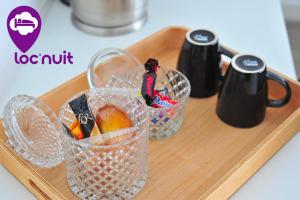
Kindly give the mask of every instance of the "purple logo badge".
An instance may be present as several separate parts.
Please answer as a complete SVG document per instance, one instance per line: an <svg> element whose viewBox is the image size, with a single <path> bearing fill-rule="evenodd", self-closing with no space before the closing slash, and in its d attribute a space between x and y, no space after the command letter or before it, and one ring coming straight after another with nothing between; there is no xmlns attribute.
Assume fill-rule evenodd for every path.
<svg viewBox="0 0 300 200"><path fill-rule="evenodd" d="M20 6L12 10L8 16L7 21L7 28L10 36L13 41L18 48L24 53L29 50L36 40L37 39L41 29L41 19L39 14L36 10L31 7L27 6Z"/></svg>

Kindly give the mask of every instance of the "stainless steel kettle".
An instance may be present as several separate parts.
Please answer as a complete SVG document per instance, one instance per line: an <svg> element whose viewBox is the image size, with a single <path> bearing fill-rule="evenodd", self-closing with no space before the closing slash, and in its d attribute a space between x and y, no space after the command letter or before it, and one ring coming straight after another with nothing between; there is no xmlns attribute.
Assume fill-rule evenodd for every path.
<svg viewBox="0 0 300 200"><path fill-rule="evenodd" d="M146 20L147 16L147 0L90 0L88 1L84 0L70 0L71 5L72 9L72 20L75 26L84 31L90 33L99 35L106 36L118 35L128 33L137 30L142 27Z"/></svg>

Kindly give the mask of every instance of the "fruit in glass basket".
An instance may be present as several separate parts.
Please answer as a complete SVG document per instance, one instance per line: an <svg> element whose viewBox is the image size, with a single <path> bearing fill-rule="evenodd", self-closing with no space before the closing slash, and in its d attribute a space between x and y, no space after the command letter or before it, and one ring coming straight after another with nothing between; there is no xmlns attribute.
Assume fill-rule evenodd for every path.
<svg viewBox="0 0 300 200"><path fill-rule="evenodd" d="M116 131L120 129L133 127L133 123L131 119L129 117L126 112L116 106L112 104L107 104L100 108L99 109L96 118L96 122L102 134L104 134L109 132Z"/></svg>

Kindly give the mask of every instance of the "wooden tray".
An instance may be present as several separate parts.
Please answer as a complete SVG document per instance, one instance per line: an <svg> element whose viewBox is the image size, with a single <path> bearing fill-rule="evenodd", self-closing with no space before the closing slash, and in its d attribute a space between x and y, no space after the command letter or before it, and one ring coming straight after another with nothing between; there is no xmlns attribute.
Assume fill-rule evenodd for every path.
<svg viewBox="0 0 300 200"><path fill-rule="evenodd" d="M257 127L246 129L233 128L221 122L215 114L216 96L204 99L196 99L190 98L186 111L186 116L182 127L179 132L169 138L158 141L152 140L149 147L149 178L144 188L134 199L154 199L158 200L173 199L225 199L231 195L269 159L284 144L300 129L300 85L294 81L289 80L293 94L289 104L281 108L268 108L265 121ZM51 169L41 169L31 164L15 154L6 143L6 137L2 126L0 126L0 152L2 164L14 175L35 195L41 199L78 199L68 187L66 179L66 172L63 164ZM158 58L162 66L176 67L177 57L187 29L179 27L171 27L154 34L132 46L127 49L144 63L148 57ZM88 88L86 74L84 73L40 97L40 99L47 103L57 112L65 100L77 92ZM275 97L282 94L282 90L276 83L270 83L271 96Z"/></svg>

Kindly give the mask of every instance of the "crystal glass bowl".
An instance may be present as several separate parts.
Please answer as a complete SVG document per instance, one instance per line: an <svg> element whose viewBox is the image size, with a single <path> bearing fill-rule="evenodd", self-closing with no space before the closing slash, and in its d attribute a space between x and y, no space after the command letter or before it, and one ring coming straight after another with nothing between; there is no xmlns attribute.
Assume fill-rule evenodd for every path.
<svg viewBox="0 0 300 200"><path fill-rule="evenodd" d="M81 96L84 92L87 97L88 103L95 117L99 107L108 104L112 104L122 108L133 122L136 129L134 136L119 143L110 145L100 145L82 142L67 136L63 144L64 154L67 172L68 184L73 192L83 199L126 199L130 198L139 192L143 187L147 178L147 155L149 131L149 120L147 108L144 102L133 93L128 93L128 90L116 89L94 89L77 94L66 102L62 107L59 114L59 120L69 127L76 118L68 104L71 100Z"/></svg>
<svg viewBox="0 0 300 200"><path fill-rule="evenodd" d="M143 66L134 56L127 52L119 49L112 48L106 49L100 51L92 58L88 68L88 80L91 88L97 88L101 87L108 88L130 88L135 89L137 93L140 93L143 77L145 70ZM162 138L167 137L177 132L180 127L181 127L184 116L185 109L191 88L188 79L180 72L176 70L163 67L160 67L157 73L156 85L155 88L164 90L170 97L178 102L170 108L158 108L148 107L150 114L150 137L155 138Z"/></svg>
<svg viewBox="0 0 300 200"><path fill-rule="evenodd" d="M10 145L16 152L27 160L38 166L49 168L57 165L63 161L63 152L60 135L61 131L60 126L57 122L57 117L51 108L39 100L33 97L25 95L18 95L10 100L4 109L3 120L3 124L8 138L8 142Z"/></svg>

